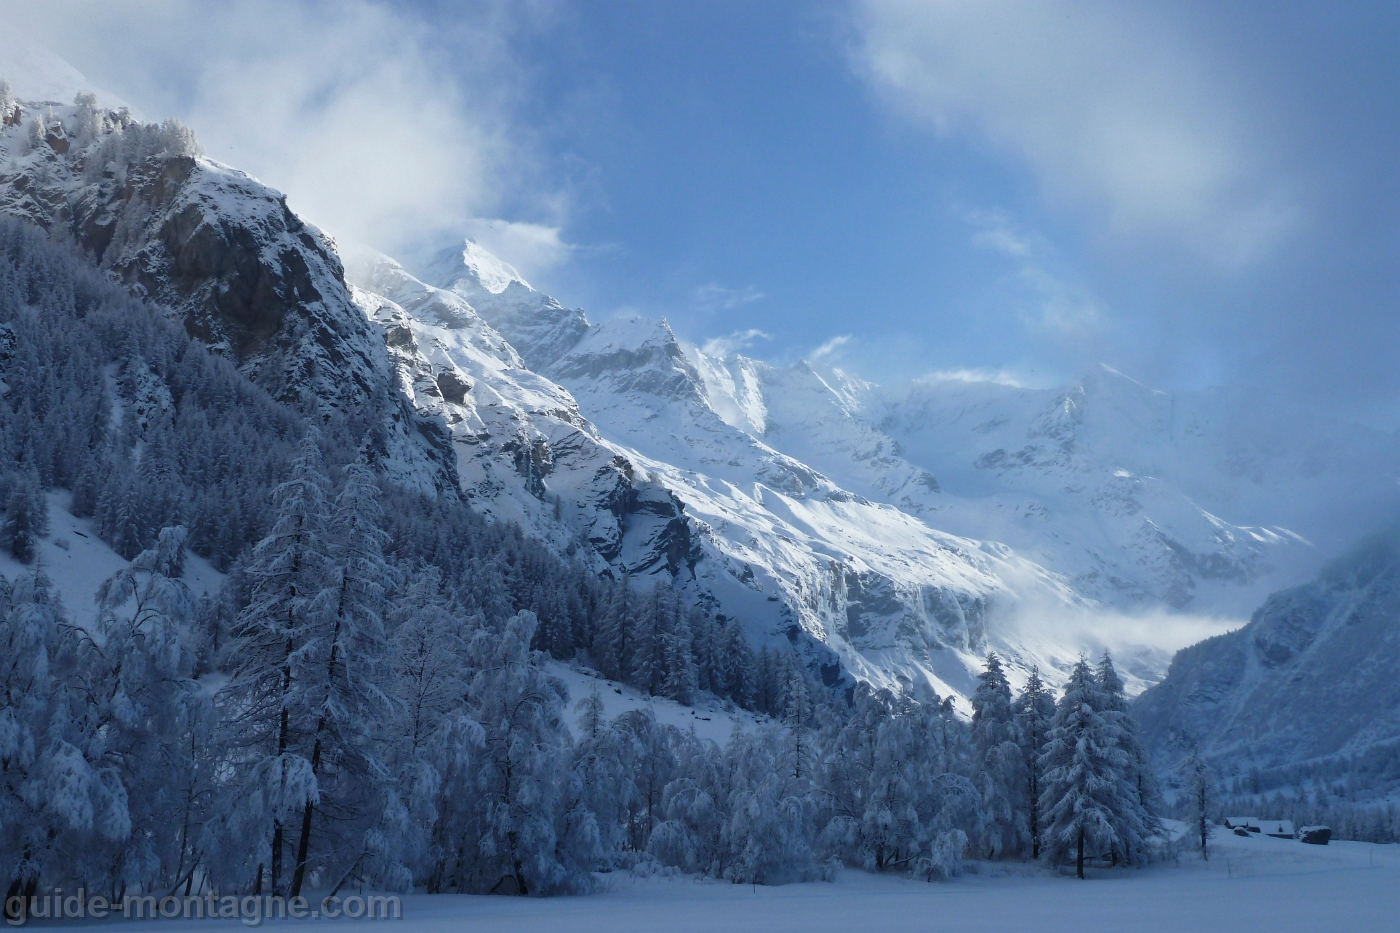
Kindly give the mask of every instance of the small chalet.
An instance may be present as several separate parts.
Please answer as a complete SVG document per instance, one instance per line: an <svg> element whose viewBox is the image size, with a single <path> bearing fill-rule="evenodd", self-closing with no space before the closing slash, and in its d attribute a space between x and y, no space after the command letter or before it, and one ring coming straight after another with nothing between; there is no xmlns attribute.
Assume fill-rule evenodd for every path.
<svg viewBox="0 0 1400 933"><path fill-rule="evenodd" d="M1224 819L1224 825L1238 834L1257 833L1277 838L1295 838L1296 834L1292 822L1285 820L1262 820L1256 817L1231 816Z"/></svg>

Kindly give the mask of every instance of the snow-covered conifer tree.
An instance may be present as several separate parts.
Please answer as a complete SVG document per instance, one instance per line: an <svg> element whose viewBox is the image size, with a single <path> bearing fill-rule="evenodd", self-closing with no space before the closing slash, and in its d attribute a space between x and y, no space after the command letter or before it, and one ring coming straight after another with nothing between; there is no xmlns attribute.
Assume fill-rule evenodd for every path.
<svg viewBox="0 0 1400 933"><path fill-rule="evenodd" d="M275 489L276 521L270 533L257 546L245 573L252 586L251 599L237 621L234 671L218 698L225 718L221 731L239 785L224 790L228 808L214 823L208 848L220 848L219 868L236 884L251 879L255 890L261 891L265 870L273 893L283 893L288 825L304 817L307 805L317 802L319 791L307 739L320 715L314 706L324 698L301 689L324 680L304 678L307 656L301 649L334 625L337 578L327 550L327 482L315 436L305 436L288 480Z"/></svg>
<svg viewBox="0 0 1400 933"><path fill-rule="evenodd" d="M48 531L47 501L37 472L31 462L27 470L14 472L3 478L0 487L4 494L3 502L4 506L3 519L0 523L0 544L20 563L32 563L37 553L38 539Z"/></svg>
<svg viewBox="0 0 1400 933"><path fill-rule="evenodd" d="M393 714L391 675L382 614L390 573L381 551L386 536L380 527L379 493L372 474L361 464L347 466L343 487L335 503L328 527L329 555L333 576L322 605L304 617L293 662L289 701L295 716L310 728L302 742L309 743L309 766L317 794L307 797L302 809L290 895L299 896L306 874L316 806L324 801L343 822L358 817L357 808L376 812L386 775L375 738L375 725L389 720ZM364 850L349 853L358 860ZM349 840L352 850L361 840Z"/></svg>
<svg viewBox="0 0 1400 933"><path fill-rule="evenodd" d="M663 695L680 703L689 705L693 700L697 687L697 677L693 651L693 638L687 617L677 611L672 620L672 627L666 638L665 653L666 672L661 691Z"/></svg>
<svg viewBox="0 0 1400 933"><path fill-rule="evenodd" d="M1040 805L1046 819L1044 835L1044 856L1055 862L1073 852L1077 876L1083 879L1085 855L1110 851L1120 841L1113 825L1120 808L1122 775L1127 758L1117 744L1118 728L1103 715L1105 702L1092 669L1082 657L1072 671L1059 704L1041 760L1045 776Z"/></svg>
<svg viewBox="0 0 1400 933"><path fill-rule="evenodd" d="M1029 833L1022 793L1023 783L1020 747L1015 743L1016 734L1010 687L996 653L988 653L984 671L978 675L979 684L972 699L973 712L971 734L976 770L976 781L981 792L985 823L980 845L990 858L1020 852Z"/></svg>
<svg viewBox="0 0 1400 933"><path fill-rule="evenodd" d="M1031 843L1031 857L1038 860L1041 854L1042 814L1040 802L1043 780L1042 754L1051 729L1056 709L1053 693L1044 685L1037 668L1033 667L1024 689L1016 698L1014 712L1017 729L1017 740L1021 752L1028 837Z"/></svg>
<svg viewBox="0 0 1400 933"><path fill-rule="evenodd" d="M1119 839L1114 851L1115 862L1119 857L1131 863L1142 861L1144 854L1144 839L1157 833L1161 796L1138 725L1130 713L1122 682L1114 667L1109 653L1105 651L1097 668L1096 677L1103 700L1105 717L1118 728L1117 742L1125 757L1119 791L1120 807L1114 818L1115 830Z"/></svg>

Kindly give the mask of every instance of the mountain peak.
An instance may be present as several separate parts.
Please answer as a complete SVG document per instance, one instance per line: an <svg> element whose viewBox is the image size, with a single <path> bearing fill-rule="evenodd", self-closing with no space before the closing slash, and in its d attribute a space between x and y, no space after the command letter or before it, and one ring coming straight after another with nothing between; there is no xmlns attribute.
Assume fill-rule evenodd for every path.
<svg viewBox="0 0 1400 933"><path fill-rule="evenodd" d="M488 251L474 239L466 238L458 245L454 245L444 250L428 263L421 278L424 282L438 287L456 291L467 297L472 293L480 291L499 296L515 283L530 291L535 291L513 266Z"/></svg>

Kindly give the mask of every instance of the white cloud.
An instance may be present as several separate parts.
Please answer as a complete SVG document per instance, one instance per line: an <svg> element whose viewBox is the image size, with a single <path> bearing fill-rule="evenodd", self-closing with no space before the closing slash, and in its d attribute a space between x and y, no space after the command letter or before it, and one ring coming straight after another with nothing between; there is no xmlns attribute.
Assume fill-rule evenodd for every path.
<svg viewBox="0 0 1400 933"><path fill-rule="evenodd" d="M829 356L839 350L850 341L852 335L848 334L833 337L825 342L811 353L811 359L816 360Z"/></svg>
<svg viewBox="0 0 1400 933"><path fill-rule="evenodd" d="M977 228L971 241L975 247L1011 257L1025 257L1032 251L1028 238L1015 228L1008 216L1003 211L974 211L968 215L968 222Z"/></svg>
<svg viewBox="0 0 1400 933"><path fill-rule="evenodd" d="M1018 275L1034 296L1037 312L1028 322L1033 326L1068 336L1082 335L1098 328L1105 322L1106 316L1103 309L1090 293L1067 283L1036 265L1028 264L1021 268Z"/></svg>
<svg viewBox="0 0 1400 933"><path fill-rule="evenodd" d="M1027 294L1034 313L1023 314L1023 321L1034 329L1054 332L1062 336L1079 337L1101 327L1107 321L1107 314L1091 293L1064 280L1061 276L1049 271L1046 253L1054 254L1043 237L1019 223L1003 210L975 210L966 215L967 222L974 227L972 245L1005 256L1017 265L1016 276Z"/></svg>
<svg viewBox="0 0 1400 933"><path fill-rule="evenodd" d="M955 0L855 0L859 44L856 54L859 69L901 112L932 125L941 135L966 134L1009 152L1029 166L1049 200L1089 210L1103 222L1107 235L1167 235L1227 266L1260 256L1290 227L1296 212L1283 187L1267 170L1268 145L1251 127L1250 105L1200 56L1175 41L1150 8L1017 0L974 4ZM994 246L998 233L987 233L987 245Z"/></svg>
<svg viewBox="0 0 1400 933"><path fill-rule="evenodd" d="M982 368L961 368L959 369L933 371L917 378L915 382L944 382L989 383L1019 388L1026 387L1025 383L1018 377L1006 370L993 370Z"/></svg>
<svg viewBox="0 0 1400 933"><path fill-rule="evenodd" d="M723 359L734 353L749 347L759 340L771 340L771 335L757 329L749 329L740 331L736 331L726 336L708 339L702 346L701 350L706 356Z"/></svg>
<svg viewBox="0 0 1400 933"><path fill-rule="evenodd" d="M702 310L715 310L719 309L730 310L745 304L760 300L766 297L764 293L751 285L741 289L733 289L714 283L708 283L695 288L694 299L696 306Z"/></svg>
<svg viewBox="0 0 1400 933"><path fill-rule="evenodd" d="M471 218L493 215L502 190L532 171L531 153L510 118L512 98L521 82L507 44L522 17L538 15L537 7L480 1L458 19L430 26L400 7L370 0L236 0L215 4L186 0L52 0L43 4L0 0L0 19L50 47L82 71L129 100L150 119L177 116L195 129L208 154L285 191L294 210L334 234L390 250L462 230ZM548 236L538 237L522 264L548 253ZM511 230L512 242L530 241Z"/></svg>

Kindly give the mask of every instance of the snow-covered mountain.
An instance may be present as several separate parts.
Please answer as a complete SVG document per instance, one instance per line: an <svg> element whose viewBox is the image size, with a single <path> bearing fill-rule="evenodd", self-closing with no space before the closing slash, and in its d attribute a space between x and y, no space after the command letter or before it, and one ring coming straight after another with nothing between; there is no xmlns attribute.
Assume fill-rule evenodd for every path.
<svg viewBox="0 0 1400 933"><path fill-rule="evenodd" d="M793 644L832 685L848 674L882 684L967 694L985 650L1006 654L1015 672L1038 663L1053 678L1082 651L1112 646L1135 687L1156 681L1174 649L1239 620L1268 591L1300 581L1355 527L1395 503L1396 438L1274 411L1237 392L1162 394L1105 368L1048 391L948 379L881 388L819 363L776 366L738 356L716 358L678 339L665 320L594 321L533 288L511 267L468 240L413 271L369 249L344 249L295 216L279 193L200 154L191 134L176 124L150 125L82 96L74 104L5 101L0 142L0 209L73 237L116 279L160 303L277 397L350 412L381 467L400 482L434 493L456 495L611 574L678 579L693 599L743 623L753 641Z"/></svg>
<svg viewBox="0 0 1400 933"><path fill-rule="evenodd" d="M638 575L662 573L681 579L699 600L743 621L755 642L781 640L798 646L833 684L844 670L875 682L966 693L976 656L990 645L1021 655L1016 645L988 635L989 612L1014 605L1027 590L1066 607L1079 602L1056 577L1000 547L944 534L896 508L850 493L812 469L719 417L701 373L664 321L623 320L596 324L531 288L509 268L469 242L428 266L428 285L385 256L354 252L346 267L364 309L387 328L406 392L424 412L441 413L453 433L464 492L485 510L525 522L539 534L561 541L582 540L616 572Z"/></svg>
<svg viewBox="0 0 1400 933"><path fill-rule="evenodd" d="M1077 593L1125 611L1160 606L1212 615L1244 617L1273 589L1305 578L1325 559L1400 505L1395 475L1400 449L1393 435L1280 410L1245 393L1222 389L1180 394L1152 390L1107 367L1099 367L1065 386L1040 391L983 380L935 379L881 388L819 363L777 367L738 356L718 361L690 351L727 421L804 462L854 492L892 504L949 532L1008 543L1021 554L1068 577Z"/></svg>

